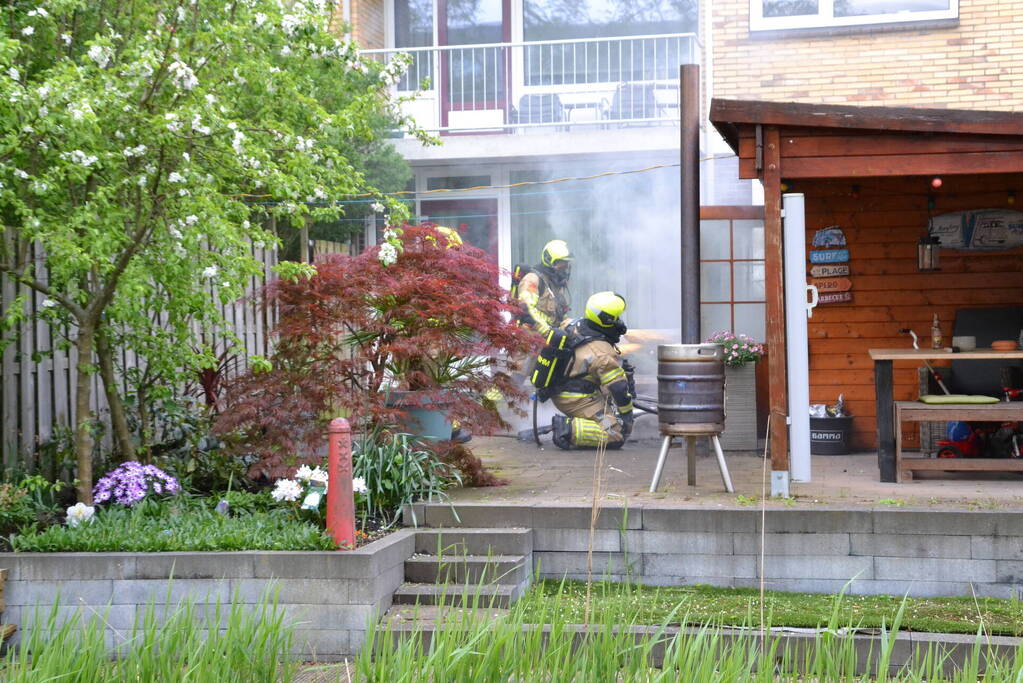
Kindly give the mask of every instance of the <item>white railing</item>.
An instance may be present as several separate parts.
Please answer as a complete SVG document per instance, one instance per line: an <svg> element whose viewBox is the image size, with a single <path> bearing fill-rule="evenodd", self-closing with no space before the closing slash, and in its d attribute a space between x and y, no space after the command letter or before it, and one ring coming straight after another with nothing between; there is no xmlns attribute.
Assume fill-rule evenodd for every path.
<svg viewBox="0 0 1023 683"><path fill-rule="evenodd" d="M688 33L565 40L366 50L360 54L385 62L398 54L407 54L412 61L406 75L394 86L399 95L418 92L418 98L406 104L406 111L425 129L437 132L484 131L524 132L536 128L572 129L581 126L613 127L640 124L675 124L679 117L678 66L699 63L700 44L696 35Z"/></svg>

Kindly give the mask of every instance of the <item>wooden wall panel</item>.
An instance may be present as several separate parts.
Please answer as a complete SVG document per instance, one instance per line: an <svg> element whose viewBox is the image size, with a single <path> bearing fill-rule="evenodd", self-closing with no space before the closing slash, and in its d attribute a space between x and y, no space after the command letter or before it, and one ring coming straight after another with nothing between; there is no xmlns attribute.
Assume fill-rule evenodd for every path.
<svg viewBox="0 0 1023 683"><path fill-rule="evenodd" d="M910 338L897 331L905 326L914 329L924 344L929 344L932 315L938 314L946 344L950 341L955 311L961 308L1012 305L1023 305L1023 250L982 252L941 250L941 272L919 273L916 264L916 241L924 234L928 219L928 197L933 194L935 215L960 210L994 208L1023 209L1011 202L1012 193L1023 188L1023 175L943 176L941 188L931 190L931 176L844 181L794 181L789 191L802 192L806 195L807 250L816 229L839 224L848 239L853 303L817 306L809 323L811 402L832 404L841 393L854 417L853 448L865 450L876 448L876 430L873 367L866 350L878 347L910 347ZM918 396L916 364L896 362L894 376L895 400L912 400ZM903 446L911 449L919 445L918 431L907 424Z"/></svg>

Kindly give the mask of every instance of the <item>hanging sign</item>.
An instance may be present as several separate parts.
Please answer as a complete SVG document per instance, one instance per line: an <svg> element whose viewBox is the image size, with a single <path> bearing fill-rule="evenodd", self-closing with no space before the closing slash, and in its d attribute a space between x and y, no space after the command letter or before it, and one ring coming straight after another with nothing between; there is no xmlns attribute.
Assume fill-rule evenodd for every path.
<svg viewBox="0 0 1023 683"><path fill-rule="evenodd" d="M852 301L852 293L847 291L843 292L837 292L824 294L820 294L818 301L819 305L825 304L848 303Z"/></svg>
<svg viewBox="0 0 1023 683"><path fill-rule="evenodd" d="M815 280L814 284L820 293L833 292L845 292L851 289L852 285L851 281L847 278L828 278Z"/></svg>
<svg viewBox="0 0 1023 683"><path fill-rule="evenodd" d="M845 276L850 274L850 269L848 265L816 265L811 267L810 272L811 276L817 278L821 278Z"/></svg>
<svg viewBox="0 0 1023 683"><path fill-rule="evenodd" d="M845 235L841 228L837 225L821 229L816 231L811 245L816 248L824 248L843 247L847 244Z"/></svg>
<svg viewBox="0 0 1023 683"><path fill-rule="evenodd" d="M828 250L811 251L809 254L810 262L815 264L826 263L847 263L849 260L849 253L848 249L834 249Z"/></svg>
<svg viewBox="0 0 1023 683"><path fill-rule="evenodd" d="M1003 209L986 209L948 213L932 217L928 235L939 238L942 248L969 250L996 250L1023 247L1023 212Z"/></svg>

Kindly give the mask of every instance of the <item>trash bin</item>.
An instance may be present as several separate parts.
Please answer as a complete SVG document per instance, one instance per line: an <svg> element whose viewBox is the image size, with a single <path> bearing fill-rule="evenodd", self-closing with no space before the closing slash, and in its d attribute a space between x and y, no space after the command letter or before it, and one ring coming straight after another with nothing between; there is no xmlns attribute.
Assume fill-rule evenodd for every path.
<svg viewBox="0 0 1023 683"><path fill-rule="evenodd" d="M851 429L852 417L810 417L810 450L812 455L843 455L849 453L849 437Z"/></svg>

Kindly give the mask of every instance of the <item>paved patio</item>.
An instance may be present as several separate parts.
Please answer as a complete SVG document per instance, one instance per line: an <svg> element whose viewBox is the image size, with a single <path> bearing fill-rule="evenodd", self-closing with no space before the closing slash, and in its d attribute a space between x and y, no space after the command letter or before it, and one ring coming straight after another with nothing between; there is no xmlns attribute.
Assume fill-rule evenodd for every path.
<svg viewBox="0 0 1023 683"><path fill-rule="evenodd" d="M933 473L903 484L879 483L876 452L844 456L814 456L812 462L812 482L790 484L791 499L768 501L771 506L812 507L816 506L904 508L1023 510L1023 475L1011 473ZM651 507L699 505L729 507L758 505L764 486L764 459L757 453L726 452L726 459L736 493L725 493L714 456L702 454L697 457L697 486L687 486L685 457L677 446L670 451L658 493L647 493L660 448L658 439L648 438L629 443L623 450L606 452L602 473L603 502ZM593 451L560 451L545 440L543 449L512 437L476 437L468 446L497 475L510 483L500 487L458 489L451 492L453 501L534 504L591 502L596 457ZM770 472L766 473L768 495Z"/></svg>

